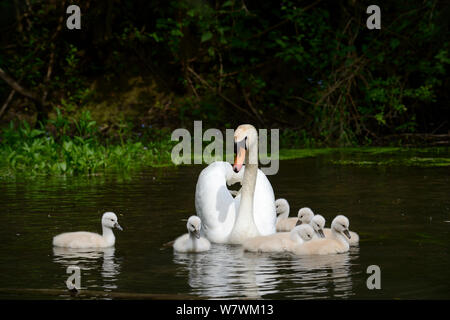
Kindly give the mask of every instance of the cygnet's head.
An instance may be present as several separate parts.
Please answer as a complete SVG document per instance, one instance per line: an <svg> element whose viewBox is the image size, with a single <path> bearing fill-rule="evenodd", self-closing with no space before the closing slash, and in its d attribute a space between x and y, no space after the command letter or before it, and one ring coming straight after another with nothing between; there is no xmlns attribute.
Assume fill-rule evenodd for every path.
<svg viewBox="0 0 450 320"><path fill-rule="evenodd" d="M287 200L286 199L280 198L275 201L276 213L278 215L287 212L289 212L290 208Z"/></svg>
<svg viewBox="0 0 450 320"><path fill-rule="evenodd" d="M106 227L111 229L116 228L122 231L123 230L121 226L118 223L118 219L115 213L111 212L107 212L103 214L102 219L102 225Z"/></svg>
<svg viewBox="0 0 450 320"><path fill-rule="evenodd" d="M314 230L317 235L321 238L325 238L324 231L323 233L323 229L325 226L325 218L321 215L317 214L316 216L315 214L310 223L311 226Z"/></svg>
<svg viewBox="0 0 450 320"><path fill-rule="evenodd" d="M197 216L193 215L188 220L187 224L187 228L189 233L192 234L198 239L200 238L201 223L201 219Z"/></svg>
<svg viewBox="0 0 450 320"><path fill-rule="evenodd" d="M313 211L309 208L307 207L303 207L305 208L301 208L298 212L298 220L296 225L307 224L309 224L314 216L314 215Z"/></svg>
<svg viewBox="0 0 450 320"><path fill-rule="evenodd" d="M332 229L340 233L343 233L349 240L351 237L349 231L349 222L348 218L342 215L337 215L333 220L331 226Z"/></svg>
<svg viewBox="0 0 450 320"><path fill-rule="evenodd" d="M308 224L301 224L303 225L296 226L294 229L295 231L300 237L303 241L308 241L312 239L315 233L313 228Z"/></svg>

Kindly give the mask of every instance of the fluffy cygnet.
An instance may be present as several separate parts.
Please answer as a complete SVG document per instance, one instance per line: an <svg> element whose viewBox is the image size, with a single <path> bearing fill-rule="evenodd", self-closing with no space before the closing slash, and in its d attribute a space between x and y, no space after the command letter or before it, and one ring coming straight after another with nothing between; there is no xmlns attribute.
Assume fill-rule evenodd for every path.
<svg viewBox="0 0 450 320"><path fill-rule="evenodd" d="M190 253L206 251L210 249L211 245L208 239L200 236L201 224L201 219L197 216L192 216L188 219L187 226L188 233L181 236L176 239L173 246L174 250L180 252L190 252Z"/></svg>
<svg viewBox="0 0 450 320"><path fill-rule="evenodd" d="M325 219L322 215L318 214L313 217L309 224L314 230L315 231L315 235L314 238L325 238L324 230L325 224Z"/></svg>
<svg viewBox="0 0 450 320"><path fill-rule="evenodd" d="M243 247L245 251L256 252L281 252L288 251L292 250L294 246L298 245L310 240L314 237L314 232L313 228L309 225L302 225L300 226L296 226L292 231L272 234L273 235L255 237L247 240L243 243Z"/></svg>
<svg viewBox="0 0 450 320"><path fill-rule="evenodd" d="M291 252L297 255L305 255L318 254L318 255L347 252L349 249L349 244L346 238L350 239L351 237L348 230L349 224L349 220L345 216L339 215L332 222L331 229L332 235L330 238L326 238L314 239L306 243L300 245L296 245Z"/></svg>
<svg viewBox="0 0 450 320"><path fill-rule="evenodd" d="M313 211L309 208L305 207L300 209L296 218L292 217L293 218L288 218L289 210L289 206L287 209L287 216L286 214L286 210L285 206L287 204L287 200L285 205L281 202L280 210L280 214L284 214L283 218L277 221L276 231L281 232L287 232L292 230L296 225L305 224L309 224L312 219L314 215Z"/></svg>
<svg viewBox="0 0 450 320"><path fill-rule="evenodd" d="M58 247L77 248L102 248L114 246L115 242L115 237L112 230L114 227L122 231L122 227L118 223L118 219L115 213L111 212L107 212L103 214L101 222L102 222L102 235L96 233L88 232L77 232L63 233L58 235L53 238L53 245Z"/></svg>
<svg viewBox="0 0 450 320"><path fill-rule="evenodd" d="M286 224L289 219L290 208L289 204L287 200L283 198L280 198L275 201L276 212L277 216L276 223L276 228L277 232L289 231L291 230L283 230L285 229L284 224ZM298 219L296 218L290 218L296 220Z"/></svg>

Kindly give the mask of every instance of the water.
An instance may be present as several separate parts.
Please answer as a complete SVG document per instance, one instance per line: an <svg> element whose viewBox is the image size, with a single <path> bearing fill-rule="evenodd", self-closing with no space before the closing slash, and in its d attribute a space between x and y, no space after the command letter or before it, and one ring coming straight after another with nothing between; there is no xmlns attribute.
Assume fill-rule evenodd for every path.
<svg viewBox="0 0 450 320"><path fill-rule="evenodd" d="M450 267L450 189L448 168L390 167L361 167L332 165L326 157L282 161L278 175L269 177L277 197L289 199L292 217L301 206L308 206L327 219L327 227L336 214L346 214L350 220L350 229L359 233L362 242L345 254L309 257L297 257L287 254L264 254L244 253L239 246L213 245L209 252L198 254L177 254L163 245L185 232L186 218L195 213L194 202L195 183L202 166L150 169L130 175L106 175L86 177L42 178L25 181L0 181L0 298L39 299L71 299L66 292L67 266L78 265L81 269L81 287L91 293L84 298L134 298L140 294L150 294L154 297L171 298L181 297L222 298L305 299L339 298L360 299L392 299L396 298L449 299ZM116 231L116 248L79 251L51 248L52 236L62 232L83 230L101 232L100 219L104 211L116 211L124 231ZM368 290L366 268L377 264L381 270L381 290Z"/></svg>

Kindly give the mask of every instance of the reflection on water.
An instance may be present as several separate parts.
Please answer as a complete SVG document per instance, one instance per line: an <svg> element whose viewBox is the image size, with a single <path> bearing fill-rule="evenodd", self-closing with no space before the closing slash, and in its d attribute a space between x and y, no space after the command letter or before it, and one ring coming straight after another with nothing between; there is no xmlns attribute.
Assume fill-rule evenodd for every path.
<svg viewBox="0 0 450 320"><path fill-rule="evenodd" d="M198 254L177 254L170 248L160 250L161 246L186 232L186 218L195 213L194 195L197 178L203 166L187 166L172 168L153 168L124 177L115 175L39 178L33 180L1 181L0 186L0 288L66 290L67 266L76 265L81 268L81 286L93 292L172 294L193 295L205 298L243 298L286 299L334 298L387 299L402 298L449 299L450 253L449 231L450 209L450 177L448 168L374 167L333 166L323 158L281 161L279 174L269 177L277 198L284 197L290 202L291 216L301 207L308 206L327 219L327 228L336 214L344 214L350 219L350 229L360 233L360 245L344 254L321 256L298 257L288 254L259 254L243 252L241 246L213 245L209 252ZM95 250L53 249L52 238L61 232L82 231L101 232L100 219L104 211L114 211L126 230L116 233L115 248ZM371 265L380 265L382 290L368 290L366 269ZM29 293L28 299L63 298L58 296ZM25 299L21 291L14 299ZM0 299L6 296L0 291Z"/></svg>
<svg viewBox="0 0 450 320"><path fill-rule="evenodd" d="M269 297L278 294L282 291L284 296L299 298L337 297L344 298L353 295L350 265L351 260L357 258L359 249L354 247L349 253L320 256L297 256L287 253L254 253L244 252L240 246L224 245L213 245L209 252L193 254L179 253L174 252L174 263L182 266L177 275L184 278L186 272L189 285L195 293L203 297L218 298L240 298L257 299Z"/></svg>
<svg viewBox="0 0 450 320"><path fill-rule="evenodd" d="M117 288L116 283L120 273L120 263L116 262L114 257L115 249L114 247L104 248L93 248L77 249L71 248L53 247L53 262L63 265L66 269L69 266L78 266L81 270L81 276L83 280L83 275L89 275L99 270L104 285L97 285L98 281L92 284L92 280L88 280L89 287L101 287L106 291L110 291ZM99 261L103 261L100 265ZM82 283L82 289L83 287L83 282Z"/></svg>

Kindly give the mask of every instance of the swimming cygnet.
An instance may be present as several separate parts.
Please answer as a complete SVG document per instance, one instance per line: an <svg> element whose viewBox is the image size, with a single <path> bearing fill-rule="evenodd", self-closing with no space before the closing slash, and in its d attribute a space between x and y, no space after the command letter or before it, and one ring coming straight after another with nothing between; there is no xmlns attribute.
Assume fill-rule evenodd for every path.
<svg viewBox="0 0 450 320"><path fill-rule="evenodd" d="M332 237L326 238L314 239L310 241L294 247L291 252L297 255L307 255L318 254L318 255L347 252L349 249L349 244L346 238L350 239L351 237L348 230L349 224L349 220L345 216L339 215L332 221L331 227Z"/></svg>
<svg viewBox="0 0 450 320"><path fill-rule="evenodd" d="M107 212L103 214L101 222L102 222L102 235L96 233L88 232L75 232L63 233L58 235L53 238L53 245L58 247L77 248L101 248L110 247L114 246L115 242L115 237L112 230L114 227L122 231L122 227L118 223L118 219L115 213L111 212Z"/></svg>
<svg viewBox="0 0 450 320"><path fill-rule="evenodd" d="M347 240L350 246L354 246L358 244L359 242L359 236L356 232L350 231L349 232L351 238ZM332 230L329 228L324 228L324 230L323 231L326 238L331 238L333 237Z"/></svg>
<svg viewBox="0 0 450 320"><path fill-rule="evenodd" d="M280 230L282 229L286 219L289 219L290 208L289 204L287 200L283 198L280 198L275 201L276 212L277 216L276 223L276 231L280 232L281 231L287 231L285 230ZM291 219L295 219L297 218L293 218Z"/></svg>
<svg viewBox="0 0 450 320"><path fill-rule="evenodd" d="M209 250L211 246L209 240L205 238L200 236L201 224L201 219L197 216L191 216L188 220L187 225L188 233L181 236L176 239L173 246L174 250L180 252L201 252Z"/></svg>
<svg viewBox="0 0 450 320"><path fill-rule="evenodd" d="M292 231L288 232L276 233L271 235L265 236L260 236L248 239L243 243L243 247L245 251L256 252L280 252L289 251L295 246L303 243L310 240L314 237L314 232L313 228L309 225L304 225L296 226Z"/></svg>
<svg viewBox="0 0 450 320"><path fill-rule="evenodd" d="M322 215L318 214L313 217L309 224L314 230L315 232L315 234L314 238L325 238L324 230L325 222L326 222L324 217ZM302 225L299 223L298 223L298 225ZM301 220L298 221L300 222Z"/></svg>
<svg viewBox="0 0 450 320"><path fill-rule="evenodd" d="M285 200L278 202L277 213L280 212L283 218L277 220L276 230L279 232L287 232L292 230L295 226L300 224L300 222L304 224L309 224L312 219L314 215L313 211L307 207L299 209L297 217L288 218L289 212L289 206L286 200L282 199L278 199L275 203L277 207L277 201ZM286 207L287 204L287 209Z"/></svg>

